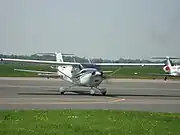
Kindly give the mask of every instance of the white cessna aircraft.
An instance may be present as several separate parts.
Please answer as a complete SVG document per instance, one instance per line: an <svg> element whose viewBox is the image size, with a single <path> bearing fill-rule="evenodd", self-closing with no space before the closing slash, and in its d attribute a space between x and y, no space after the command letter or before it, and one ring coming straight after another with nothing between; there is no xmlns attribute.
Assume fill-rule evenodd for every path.
<svg viewBox="0 0 180 135"><path fill-rule="evenodd" d="M60 93L63 94L69 89L74 86L78 86L87 87L91 88L90 93L92 95L94 95L96 91L95 90L101 91L102 95L106 95L107 92L105 88L99 88L99 86L102 82L104 80L104 76L103 76L106 71L100 71L98 68L98 66L143 66L156 66L154 65L161 66L165 64L163 63L87 63L69 62L64 62L62 57L62 53L53 53L56 54L56 61L49 61L37 60L17 59L1 58L1 61L17 62L34 63L39 64L43 64L56 65L58 75L61 76L63 80L68 82L70 83L69 87L65 88L61 87L62 88L59 88ZM54 74L53 72L39 71L17 69L17 70L22 71L33 72L37 73L50 74Z"/></svg>
<svg viewBox="0 0 180 135"><path fill-rule="evenodd" d="M163 68L164 72L167 72L165 74L155 73L149 73L149 75L161 76L165 76L164 80L167 80L168 75L170 78L170 76L175 77L180 77L180 65L174 65L172 61L170 60L173 59L180 59L180 58L176 57L171 57L167 56L165 57L154 57L151 59L166 59L166 62L164 67Z"/></svg>

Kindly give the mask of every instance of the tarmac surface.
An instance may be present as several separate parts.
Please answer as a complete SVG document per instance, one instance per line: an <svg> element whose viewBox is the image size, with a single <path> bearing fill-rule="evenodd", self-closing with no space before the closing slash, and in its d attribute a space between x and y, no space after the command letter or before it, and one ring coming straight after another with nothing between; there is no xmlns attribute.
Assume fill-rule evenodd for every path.
<svg viewBox="0 0 180 135"><path fill-rule="evenodd" d="M65 95L60 95L59 90L58 92L59 87L66 87L69 85L67 83L59 79L33 78L18 78L4 77L0 79L0 110L9 109L108 109L131 110L141 111L162 112L180 112L180 81L176 81L166 80L168 81L160 80L148 80L126 79L122 79L105 81L99 86L102 88L106 88L108 92L106 96L102 96L98 91L96 96L92 96L89 94L90 88L78 87L73 87L70 92L65 93Z"/></svg>

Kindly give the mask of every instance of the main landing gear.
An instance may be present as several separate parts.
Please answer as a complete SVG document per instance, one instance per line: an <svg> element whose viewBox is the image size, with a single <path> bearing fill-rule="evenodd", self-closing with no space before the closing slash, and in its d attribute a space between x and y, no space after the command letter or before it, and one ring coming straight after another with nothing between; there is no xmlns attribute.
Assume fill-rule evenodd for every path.
<svg viewBox="0 0 180 135"><path fill-rule="evenodd" d="M59 91L61 95L65 95L63 94L69 89L73 87L75 85L70 85L70 86L66 88L62 87L59 88Z"/></svg>
<svg viewBox="0 0 180 135"><path fill-rule="evenodd" d="M101 89L96 87L91 87L90 93L91 95L95 95L96 90L100 91L103 96L105 96L107 92L108 91L104 88ZM61 95L64 95L65 92L73 86L71 86L67 88L61 87L60 86L59 91Z"/></svg>
<svg viewBox="0 0 180 135"><path fill-rule="evenodd" d="M91 95L95 95L95 89L96 90L100 91L103 96L105 96L107 92L108 91L104 88L101 89L96 87L95 88L94 90L94 87L91 87L90 95L91 93Z"/></svg>
<svg viewBox="0 0 180 135"><path fill-rule="evenodd" d="M167 80L167 76L165 76L164 80L166 81Z"/></svg>
<svg viewBox="0 0 180 135"><path fill-rule="evenodd" d="M63 95L64 95L65 91L66 90L62 87L60 87L59 90L60 94Z"/></svg>

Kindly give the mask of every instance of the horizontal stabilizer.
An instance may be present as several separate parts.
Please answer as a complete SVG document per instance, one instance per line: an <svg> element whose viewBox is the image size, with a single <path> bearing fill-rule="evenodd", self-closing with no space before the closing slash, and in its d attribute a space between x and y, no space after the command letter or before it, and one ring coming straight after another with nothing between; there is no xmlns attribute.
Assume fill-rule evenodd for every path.
<svg viewBox="0 0 180 135"><path fill-rule="evenodd" d="M48 74L57 73L55 72L42 71L32 70L19 69L13 69L16 71L28 72L35 73L41 73Z"/></svg>
<svg viewBox="0 0 180 135"><path fill-rule="evenodd" d="M62 75L58 75L57 73L52 74L48 74L38 73L38 76L42 77L55 78L62 78L63 76Z"/></svg>

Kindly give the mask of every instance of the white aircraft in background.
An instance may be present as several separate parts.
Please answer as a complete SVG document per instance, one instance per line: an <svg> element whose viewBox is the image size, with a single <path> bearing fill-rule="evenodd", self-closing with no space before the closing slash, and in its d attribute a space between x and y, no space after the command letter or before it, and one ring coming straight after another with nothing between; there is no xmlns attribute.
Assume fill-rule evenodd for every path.
<svg viewBox="0 0 180 135"><path fill-rule="evenodd" d="M180 65L174 65L172 61L170 60L173 59L180 59L180 58L175 57L171 57L167 56L165 57L154 57L151 59L166 59L166 62L164 67L163 68L164 72L167 72L165 74L155 73L149 73L149 75L161 76L165 76L164 80L167 80L168 75L170 77L180 77Z"/></svg>
<svg viewBox="0 0 180 135"><path fill-rule="evenodd" d="M60 93L63 94L71 88L75 86L78 86L87 87L91 88L90 93L92 95L94 95L96 91L94 90L96 90L100 91L102 95L106 95L107 92L105 88L99 88L99 86L102 82L104 79L104 73L107 71L100 71L98 68L98 66L143 66L161 66L165 64L163 63L88 63L68 62L64 62L63 60L62 53L54 53L56 56L56 61L49 61L37 60L17 59L1 58L1 61L17 62L34 63L39 64L43 64L56 65L57 72L35 71L31 70L15 69L21 71L40 73L43 74L56 74L58 73L59 76L62 76L62 79L70 83L69 87L63 88L64 87L59 88ZM110 72L112 71L108 71L106 72ZM117 72L117 69L116 71L113 72Z"/></svg>

